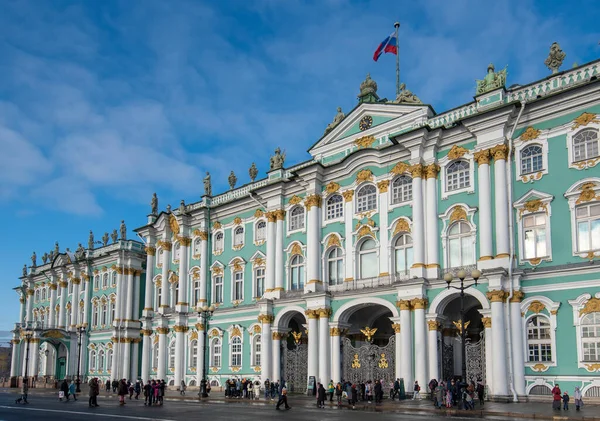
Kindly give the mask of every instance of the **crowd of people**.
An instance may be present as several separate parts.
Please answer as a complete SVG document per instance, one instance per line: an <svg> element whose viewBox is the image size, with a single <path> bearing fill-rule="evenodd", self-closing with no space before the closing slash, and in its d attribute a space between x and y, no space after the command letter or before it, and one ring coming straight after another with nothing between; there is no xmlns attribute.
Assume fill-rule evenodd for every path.
<svg viewBox="0 0 600 421"><path fill-rule="evenodd" d="M143 392L145 406L159 405L163 405L166 386L165 380L148 380L145 385L141 379L134 383L125 379L117 380L108 380L104 383L96 377L88 381L89 389L89 407L98 407L97 400L101 388L104 387L106 392L118 394L120 405L125 405L127 396L131 399L139 400L139 396Z"/></svg>
<svg viewBox="0 0 600 421"><path fill-rule="evenodd" d="M561 402L562 404L562 410L569 410L570 397L567 391L561 392L559 384L555 384L551 392L553 398L552 409L560 411L561 409ZM574 400L576 411L579 411L583 405L582 394L579 387L575 387L573 398Z"/></svg>
<svg viewBox="0 0 600 421"><path fill-rule="evenodd" d="M432 379L429 384L430 396L436 407L440 408L444 407L449 408L456 407L467 410L475 410L476 397L482 407L485 402L485 388L484 384L480 379L476 382L472 381L468 383L453 379L448 381Z"/></svg>

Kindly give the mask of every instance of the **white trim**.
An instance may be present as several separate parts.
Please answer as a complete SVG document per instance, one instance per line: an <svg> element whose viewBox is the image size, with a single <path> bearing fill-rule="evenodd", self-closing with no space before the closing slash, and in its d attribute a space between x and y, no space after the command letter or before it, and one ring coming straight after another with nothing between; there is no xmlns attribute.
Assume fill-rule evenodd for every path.
<svg viewBox="0 0 600 421"><path fill-rule="evenodd" d="M335 287L339 285L343 285L345 277L346 259L346 255L345 248L341 246L342 242L341 235L337 233L331 233L327 235L322 243L322 249L321 262L323 278L323 284L325 289L330 290L335 289ZM341 253L342 267L344 272L342 276L342 283L334 285L329 285L329 266L328 255L332 250L338 248L341 250L342 254ZM326 243L331 236L337 237L340 242L339 246L337 245L326 247Z"/></svg>
<svg viewBox="0 0 600 421"><path fill-rule="evenodd" d="M253 241L255 246L260 246L266 242L267 238L267 224L268 222L265 217L257 218L253 225ZM265 222L264 234L264 238L262 239L257 239L257 231L258 233L257 227L258 223L262 223L260 222Z"/></svg>
<svg viewBox="0 0 600 421"><path fill-rule="evenodd" d="M230 273L230 298L231 302L239 304L240 302L244 301L245 297L245 273L246 261L242 258L237 256L232 258L228 264ZM235 276L238 272L242 274L242 296L239 300L234 298L235 290L235 285L236 281ZM241 270L235 271L234 268L235 263L239 263Z"/></svg>
<svg viewBox="0 0 600 421"><path fill-rule="evenodd" d="M450 217L452 213L457 207L461 207L466 211L467 219L461 221L467 223L470 227L471 231L473 255L474 259L473 265L477 264L477 226L474 222L474 216L477 210L477 207L471 207L465 203L456 203L439 216L443 224L442 229L442 236L441 234L443 257L443 268L451 269L449 265L449 256L448 239L449 235L448 233L451 226L456 222L461 222L459 221L450 222Z"/></svg>
<svg viewBox="0 0 600 421"><path fill-rule="evenodd" d="M579 289L585 289L593 287L598 287L600 284L600 279L592 279L594 280L566 282L553 284L547 284L535 286L523 287L521 289L525 294L555 291L569 291ZM558 271L552 274L548 273L547 276L552 278L559 277L564 277L564 272ZM545 274L540 273L540 279L543 279ZM597 271L595 269L593 273L597 275ZM591 274L593 272L587 272Z"/></svg>
<svg viewBox="0 0 600 421"><path fill-rule="evenodd" d="M543 175L548 174L549 169L548 154L548 145L547 136L540 136L539 138L529 141L515 140L514 144L515 152L514 151L516 169L515 174L515 180L525 183L532 183L541 179ZM542 150L542 170L534 173L522 174L521 171L521 151L527 147L533 145L540 146Z"/></svg>
<svg viewBox="0 0 600 421"><path fill-rule="evenodd" d="M583 348L581 328L581 317L579 314L580 310L584 307L588 300L592 298L592 295L588 293L580 294L575 300L568 300L568 303L572 306L573 316L573 323L576 329L577 354L577 358L578 368L586 368L583 359ZM593 296L596 298L600 298L600 291Z"/></svg>
<svg viewBox="0 0 600 421"><path fill-rule="evenodd" d="M355 187L355 193L353 198L354 204L353 209L355 217L359 217L356 219L362 219L362 215L366 213L377 214L380 206L379 201L379 191L377 185L375 181L366 181L359 184ZM359 211L358 208L358 195L359 191L369 185L373 186L375 189L375 208L367 210Z"/></svg>
<svg viewBox="0 0 600 421"><path fill-rule="evenodd" d="M272 326L279 329L286 329L288 328L287 324L289 324L289 319L285 326L280 326L281 320L290 313L300 313L304 318L306 323L308 322L306 318L305 313L306 309L295 305L287 306L281 309L276 315Z"/></svg>
<svg viewBox="0 0 600 421"><path fill-rule="evenodd" d="M581 193L581 187L586 183L594 183L595 185L594 191L597 197L600 197L600 178L594 177L589 177L584 179L580 180L575 183L565 192L564 196L568 201L571 220L572 255L584 258L587 255L588 251L580 252L578 251L577 232L577 224L576 209L578 205L576 203L578 198ZM592 203L592 201L583 203L583 205ZM596 199L597 202L600 199Z"/></svg>
<svg viewBox="0 0 600 421"><path fill-rule="evenodd" d="M446 306L448 303L460 295L460 293L453 289L447 289L447 288L440 292L439 292L430 304L427 314L429 315L436 314L443 314ZM470 288L465 291L465 295L469 295L478 300L482 307L479 311L490 310L491 308L490 303L486 297L485 293L475 288Z"/></svg>
<svg viewBox="0 0 600 421"><path fill-rule="evenodd" d="M306 233L307 227L307 210L303 202L292 205L288 205L286 208L287 221L286 226L286 236L288 237L293 234L298 233ZM303 212L303 227L292 230L291 227L292 216L291 213L296 207L302 208Z"/></svg>
<svg viewBox="0 0 600 421"><path fill-rule="evenodd" d="M389 210L391 210L405 206L411 206L412 208L413 201L412 197L414 192L412 192L412 177L410 173L406 172L401 174L395 175L390 179L390 183L388 189L388 204ZM393 185L394 181L401 177L408 177L411 181L410 185L411 187L411 199L409 200L397 203L393 203Z"/></svg>
<svg viewBox="0 0 600 421"><path fill-rule="evenodd" d="M518 244L517 243L519 263L522 265L526 263L536 267L542 261L552 261L551 220L551 206L554 196L532 189L525 194L513 204L514 209L517 210ZM525 216L544 212L546 216L545 220L546 240L546 256L541 256L534 259L524 259L524 237L523 220ZM540 200L545 207L545 209L541 207L536 212L530 212L525 209L526 202L534 197ZM535 263L537 258L541 259Z"/></svg>
<svg viewBox="0 0 600 421"><path fill-rule="evenodd" d="M351 309L355 307L361 308L366 307L373 305L380 305L385 307L392 312L392 317L399 317L399 313L397 308L394 303L382 298L370 296L371 297L364 297L355 299L344 304L336 311L333 318L332 323L337 323L341 322L346 323L348 319L354 312L350 312L350 314L345 314Z"/></svg>
<svg viewBox="0 0 600 421"><path fill-rule="evenodd" d="M437 161L440 166L440 181L441 185L440 190L441 200L445 200L452 195L463 193L474 193L475 189L475 169L472 151L469 151L461 157L452 161L447 155ZM469 186L457 190L447 191L447 167L452 163L463 160L469 164Z"/></svg>
<svg viewBox="0 0 600 421"><path fill-rule="evenodd" d="M594 167L600 162L600 155L596 157L580 161L574 162L573 159L573 138L579 133L587 129L596 129L598 133L599 152L600 150L600 124L591 122L584 127L580 127L574 130L572 128L567 130L566 137L566 146L568 154L568 167L574 169L581 170ZM596 119L600 118L600 115L596 115Z"/></svg>
<svg viewBox="0 0 600 421"><path fill-rule="evenodd" d="M246 233L245 226L242 222L242 224L232 226L231 231L232 238L231 239L231 249L235 251L237 251L241 249L245 246L245 239ZM240 227L242 230L242 241L239 245L235 243L236 232Z"/></svg>
<svg viewBox="0 0 600 421"><path fill-rule="evenodd" d="M219 228L221 229L215 230L213 231L212 236L213 239L212 244L212 254L216 256L220 255L223 253L225 244L225 233L223 228ZM223 235L222 248L217 250L216 246L217 244L216 237L219 233Z"/></svg>

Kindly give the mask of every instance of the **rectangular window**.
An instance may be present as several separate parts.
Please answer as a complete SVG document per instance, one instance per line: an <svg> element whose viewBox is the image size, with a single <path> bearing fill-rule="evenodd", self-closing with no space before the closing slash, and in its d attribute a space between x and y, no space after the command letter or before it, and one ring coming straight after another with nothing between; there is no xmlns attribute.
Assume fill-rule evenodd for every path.
<svg viewBox="0 0 600 421"><path fill-rule="evenodd" d="M600 361L600 341L596 342L583 342L583 357L584 361Z"/></svg>
<svg viewBox="0 0 600 421"><path fill-rule="evenodd" d="M243 272L236 272L234 275L234 293L233 300L243 300Z"/></svg>
<svg viewBox="0 0 600 421"><path fill-rule="evenodd" d="M217 276L213 278L214 284L214 293L213 302L216 303L223 303L223 277L221 276Z"/></svg>
<svg viewBox="0 0 600 421"><path fill-rule="evenodd" d="M373 278L378 276L378 267L377 256L375 252L368 253L364 253L360 255L360 271L361 279Z"/></svg>
<svg viewBox="0 0 600 421"><path fill-rule="evenodd" d="M523 227L524 231L523 235L524 247L524 258L529 259L547 256L546 222L546 214L534 214L523 217Z"/></svg>
<svg viewBox="0 0 600 421"><path fill-rule="evenodd" d="M258 268L255 272L255 281L256 285L255 296L257 298L261 298L264 294L265 271L265 269L263 268Z"/></svg>
<svg viewBox="0 0 600 421"><path fill-rule="evenodd" d="M591 205L580 206L576 208L577 228L577 250L580 252L597 250L600 249L600 204L593 204Z"/></svg>

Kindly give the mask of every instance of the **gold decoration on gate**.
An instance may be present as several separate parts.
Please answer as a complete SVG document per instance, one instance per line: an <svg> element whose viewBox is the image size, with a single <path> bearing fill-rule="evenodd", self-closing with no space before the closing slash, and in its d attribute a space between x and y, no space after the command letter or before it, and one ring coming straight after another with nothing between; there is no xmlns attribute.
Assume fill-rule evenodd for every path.
<svg viewBox="0 0 600 421"><path fill-rule="evenodd" d="M533 140L538 138L541 132L541 131L531 126L530 126L526 128L526 130L521 134L520 139L523 141L528 141Z"/></svg>
<svg viewBox="0 0 600 421"><path fill-rule="evenodd" d="M582 126L586 126L590 123L599 123L600 125L600 120L597 119L595 114L584 112L578 117L574 119L574 123L572 127L572 129L576 129Z"/></svg>
<svg viewBox="0 0 600 421"><path fill-rule="evenodd" d="M454 321L452 322L457 329L460 335L461 334L464 327L465 331L467 330L469 325L470 325L470 321L463 323L462 319L457 320L459 321Z"/></svg>
<svg viewBox="0 0 600 421"><path fill-rule="evenodd" d="M384 352L380 354L380 359L378 363L378 367L381 369L385 369L389 367L389 365Z"/></svg>
<svg viewBox="0 0 600 421"><path fill-rule="evenodd" d="M360 331L366 338L367 342L371 342L372 338L376 332L377 332L378 328L369 328L367 325L365 328L360 330Z"/></svg>
<svg viewBox="0 0 600 421"><path fill-rule="evenodd" d="M296 332L292 331L291 333L294 339L294 341L296 345L300 343L302 336L302 332Z"/></svg>
<svg viewBox="0 0 600 421"><path fill-rule="evenodd" d="M355 369L359 369L361 366L360 359L359 361L359 356L358 354L354 354L354 356L353 360L351 364L351 368Z"/></svg>

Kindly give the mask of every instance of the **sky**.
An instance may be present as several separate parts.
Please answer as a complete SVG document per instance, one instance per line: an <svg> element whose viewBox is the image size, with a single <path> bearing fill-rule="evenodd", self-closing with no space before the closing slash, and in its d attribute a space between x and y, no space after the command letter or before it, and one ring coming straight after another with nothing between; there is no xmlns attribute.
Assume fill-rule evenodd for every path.
<svg viewBox="0 0 600 421"><path fill-rule="evenodd" d="M10 330L18 316L18 297L12 289L34 250L40 256L58 241L62 250L86 243L91 228L98 239L125 220L129 231L145 224L152 192L158 193L160 208L199 201L202 191L202 180L206 171L212 174L213 194L225 191L230 170L236 171L239 186L249 181L248 168L255 162L263 178L274 149L279 146L287 152L286 167L309 159L308 148L318 140L340 106L346 113L356 105L359 86L368 72L378 84L380 97L394 98L395 58L390 53L373 62L372 55L379 43L392 32L395 20L401 21L400 38L401 79L413 93L439 113L473 100L476 79L483 78L491 61L498 69L508 65L508 85L529 83L550 74L544 63L552 42L557 41L567 55L562 69L600 58L600 5L595 1L452 1L252 0L195 1L187 0L62 1L4 0L0 3L0 304L0 331Z"/></svg>

